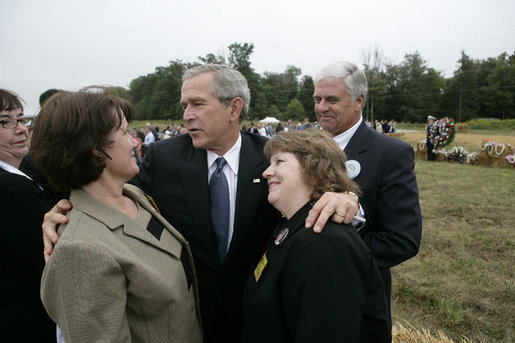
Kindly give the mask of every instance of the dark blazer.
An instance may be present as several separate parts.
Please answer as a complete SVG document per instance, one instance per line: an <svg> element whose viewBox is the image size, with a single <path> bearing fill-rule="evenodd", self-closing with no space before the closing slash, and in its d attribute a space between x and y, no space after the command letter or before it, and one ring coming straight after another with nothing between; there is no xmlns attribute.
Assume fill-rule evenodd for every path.
<svg viewBox="0 0 515 343"><path fill-rule="evenodd" d="M244 326L243 343L262 342L369 342L374 343L391 342L391 338L383 280L374 261L372 254L353 227L329 222L320 234L316 234L311 230L305 228L304 221L312 205L307 204L288 220L284 220L278 226L255 273L249 278L244 294Z"/></svg>
<svg viewBox="0 0 515 343"><path fill-rule="evenodd" d="M22 160L20 164L19 169L31 178L35 182L45 190L52 198L54 203L57 203L60 199L69 199L69 192L61 192L57 191L54 187L50 185L46 176L42 174L36 166L31 155L30 151Z"/></svg>
<svg viewBox="0 0 515 343"><path fill-rule="evenodd" d="M414 256L418 253L422 230L422 225L417 184L414 171L414 151L410 145L402 141L384 134L369 129L363 121L344 150L348 160L357 160L361 166L361 173L354 179L360 186L363 194L360 200L366 209L367 221L365 228L360 231L365 243L374 254L375 259L385 282L388 303L391 295L391 281L390 268Z"/></svg>
<svg viewBox="0 0 515 343"><path fill-rule="evenodd" d="M242 317L241 304L243 289L248 278L259 260L266 242L279 218L279 214L267 201L268 189L266 181L261 174L270 165L262 153L266 138L241 131L242 141L237 188L234 231L229 249L223 265L219 260L214 232L211 224L208 185L208 171L206 150L194 148L189 134L178 136L152 144L148 149L140 167L141 171L132 181L153 198L159 206L161 213L184 237L191 245L199 284L200 302L205 342L239 342L241 338Z"/></svg>
<svg viewBox="0 0 515 343"><path fill-rule="evenodd" d="M26 177L8 172L0 167L0 188L1 192L0 205L0 342L56 342L56 326L49 318L41 302L39 292L41 275L44 267L43 250L43 245L41 233L41 224L45 213L50 210L53 205L52 198L33 182Z"/></svg>

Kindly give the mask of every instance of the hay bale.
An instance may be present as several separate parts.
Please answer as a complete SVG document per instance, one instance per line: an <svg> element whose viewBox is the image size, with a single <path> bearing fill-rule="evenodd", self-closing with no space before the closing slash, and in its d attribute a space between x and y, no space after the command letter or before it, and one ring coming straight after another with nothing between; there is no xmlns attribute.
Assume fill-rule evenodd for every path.
<svg viewBox="0 0 515 343"><path fill-rule="evenodd" d="M427 159L427 149L426 140L424 139L415 145L415 158L426 159Z"/></svg>
<svg viewBox="0 0 515 343"><path fill-rule="evenodd" d="M400 138L405 136L405 133L399 132L394 132L392 133L386 133L387 135L398 138L400 139Z"/></svg>
<svg viewBox="0 0 515 343"><path fill-rule="evenodd" d="M456 125L456 131L459 132L468 132L468 128L469 128L468 124L464 123L460 123Z"/></svg>
<svg viewBox="0 0 515 343"><path fill-rule="evenodd" d="M477 161L479 165L486 166L502 167L513 168L513 164L509 163L509 161L505 157L513 154L513 148L509 145L500 144L496 143L491 143L485 140L480 146L480 151L477 157Z"/></svg>

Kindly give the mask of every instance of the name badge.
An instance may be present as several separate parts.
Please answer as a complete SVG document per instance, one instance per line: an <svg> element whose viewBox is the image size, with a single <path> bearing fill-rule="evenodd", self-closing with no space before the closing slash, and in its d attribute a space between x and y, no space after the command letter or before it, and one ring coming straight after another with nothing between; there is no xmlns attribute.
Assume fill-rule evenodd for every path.
<svg viewBox="0 0 515 343"><path fill-rule="evenodd" d="M259 280L262 274L262 273L266 266L268 262L267 260L266 253L262 256L262 257L255 270L254 269L254 274L256 282Z"/></svg>

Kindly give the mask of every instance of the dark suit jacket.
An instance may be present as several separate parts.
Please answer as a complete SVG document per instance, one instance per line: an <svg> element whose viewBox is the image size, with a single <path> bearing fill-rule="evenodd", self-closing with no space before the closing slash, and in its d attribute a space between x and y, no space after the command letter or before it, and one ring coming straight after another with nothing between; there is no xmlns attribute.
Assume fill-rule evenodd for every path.
<svg viewBox="0 0 515 343"><path fill-rule="evenodd" d="M41 226L44 214L53 207L53 200L32 181L23 176L10 173L0 167L0 187L1 191L0 206L0 342L55 342L56 332L56 326L49 318L41 302L39 293L41 276L44 266Z"/></svg>
<svg viewBox="0 0 515 343"><path fill-rule="evenodd" d="M36 166L31 155L30 151L22 160L20 164L19 169L31 178L35 182L45 190L52 198L54 203L57 203L60 199L69 199L69 192L60 192L50 185L46 176L42 174Z"/></svg>
<svg viewBox="0 0 515 343"><path fill-rule="evenodd" d="M416 255L418 251L421 238L422 226L417 184L414 171L414 151L410 145L400 140L369 129L363 121L344 150L348 160L357 160L361 166L361 172L354 180L360 185L363 194L360 200L365 207L367 218L366 226L360 232L366 244L374 254L375 259L384 279L387 290L387 300L390 301L391 283L390 268Z"/></svg>
<svg viewBox="0 0 515 343"><path fill-rule="evenodd" d="M262 274L257 278L252 274L245 289L244 304L244 326L243 343L260 342L391 342L391 337L383 281L371 253L353 227L328 222L320 234L316 234L310 229L305 228L304 221L312 205L307 204L288 220L283 220L274 233L277 244L272 240L268 243L265 255L267 260L255 269ZM284 234L286 227L289 233Z"/></svg>
<svg viewBox="0 0 515 343"><path fill-rule="evenodd" d="M132 182L137 185L146 193L153 197L160 209L162 214L184 237L191 245L199 284L200 302L205 342L239 342L241 338L242 317L241 304L243 289L247 280L260 258L266 242L279 218L279 213L267 202L268 186L261 173L270 165L262 153L266 138L241 131L242 138L236 200L234 231L229 249L223 265L219 260L214 232L211 224L208 185L208 171L206 150L194 148L189 135L182 135L152 144L147 150L140 172Z"/></svg>

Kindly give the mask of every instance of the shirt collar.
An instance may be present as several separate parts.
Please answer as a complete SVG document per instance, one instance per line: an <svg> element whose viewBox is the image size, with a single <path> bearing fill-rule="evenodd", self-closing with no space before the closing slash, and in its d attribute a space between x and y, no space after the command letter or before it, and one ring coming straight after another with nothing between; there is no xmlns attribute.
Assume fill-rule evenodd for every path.
<svg viewBox="0 0 515 343"><path fill-rule="evenodd" d="M0 161L0 167L8 172L16 174L27 177L28 179L32 180L30 177L18 169L5 162L1 160Z"/></svg>
<svg viewBox="0 0 515 343"><path fill-rule="evenodd" d="M362 122L362 116L360 116L360 118L358 122L349 129L346 131L334 137L334 139L341 149L344 150L346 146L349 142L354 134L355 133Z"/></svg>
<svg viewBox="0 0 515 343"><path fill-rule="evenodd" d="M223 155L228 165L231 169L235 175L238 175L238 171L240 154L241 146L242 142L241 133L239 133L238 138L235 144ZM211 151L207 150L207 160L208 170L214 164L216 159L220 156L215 153Z"/></svg>

